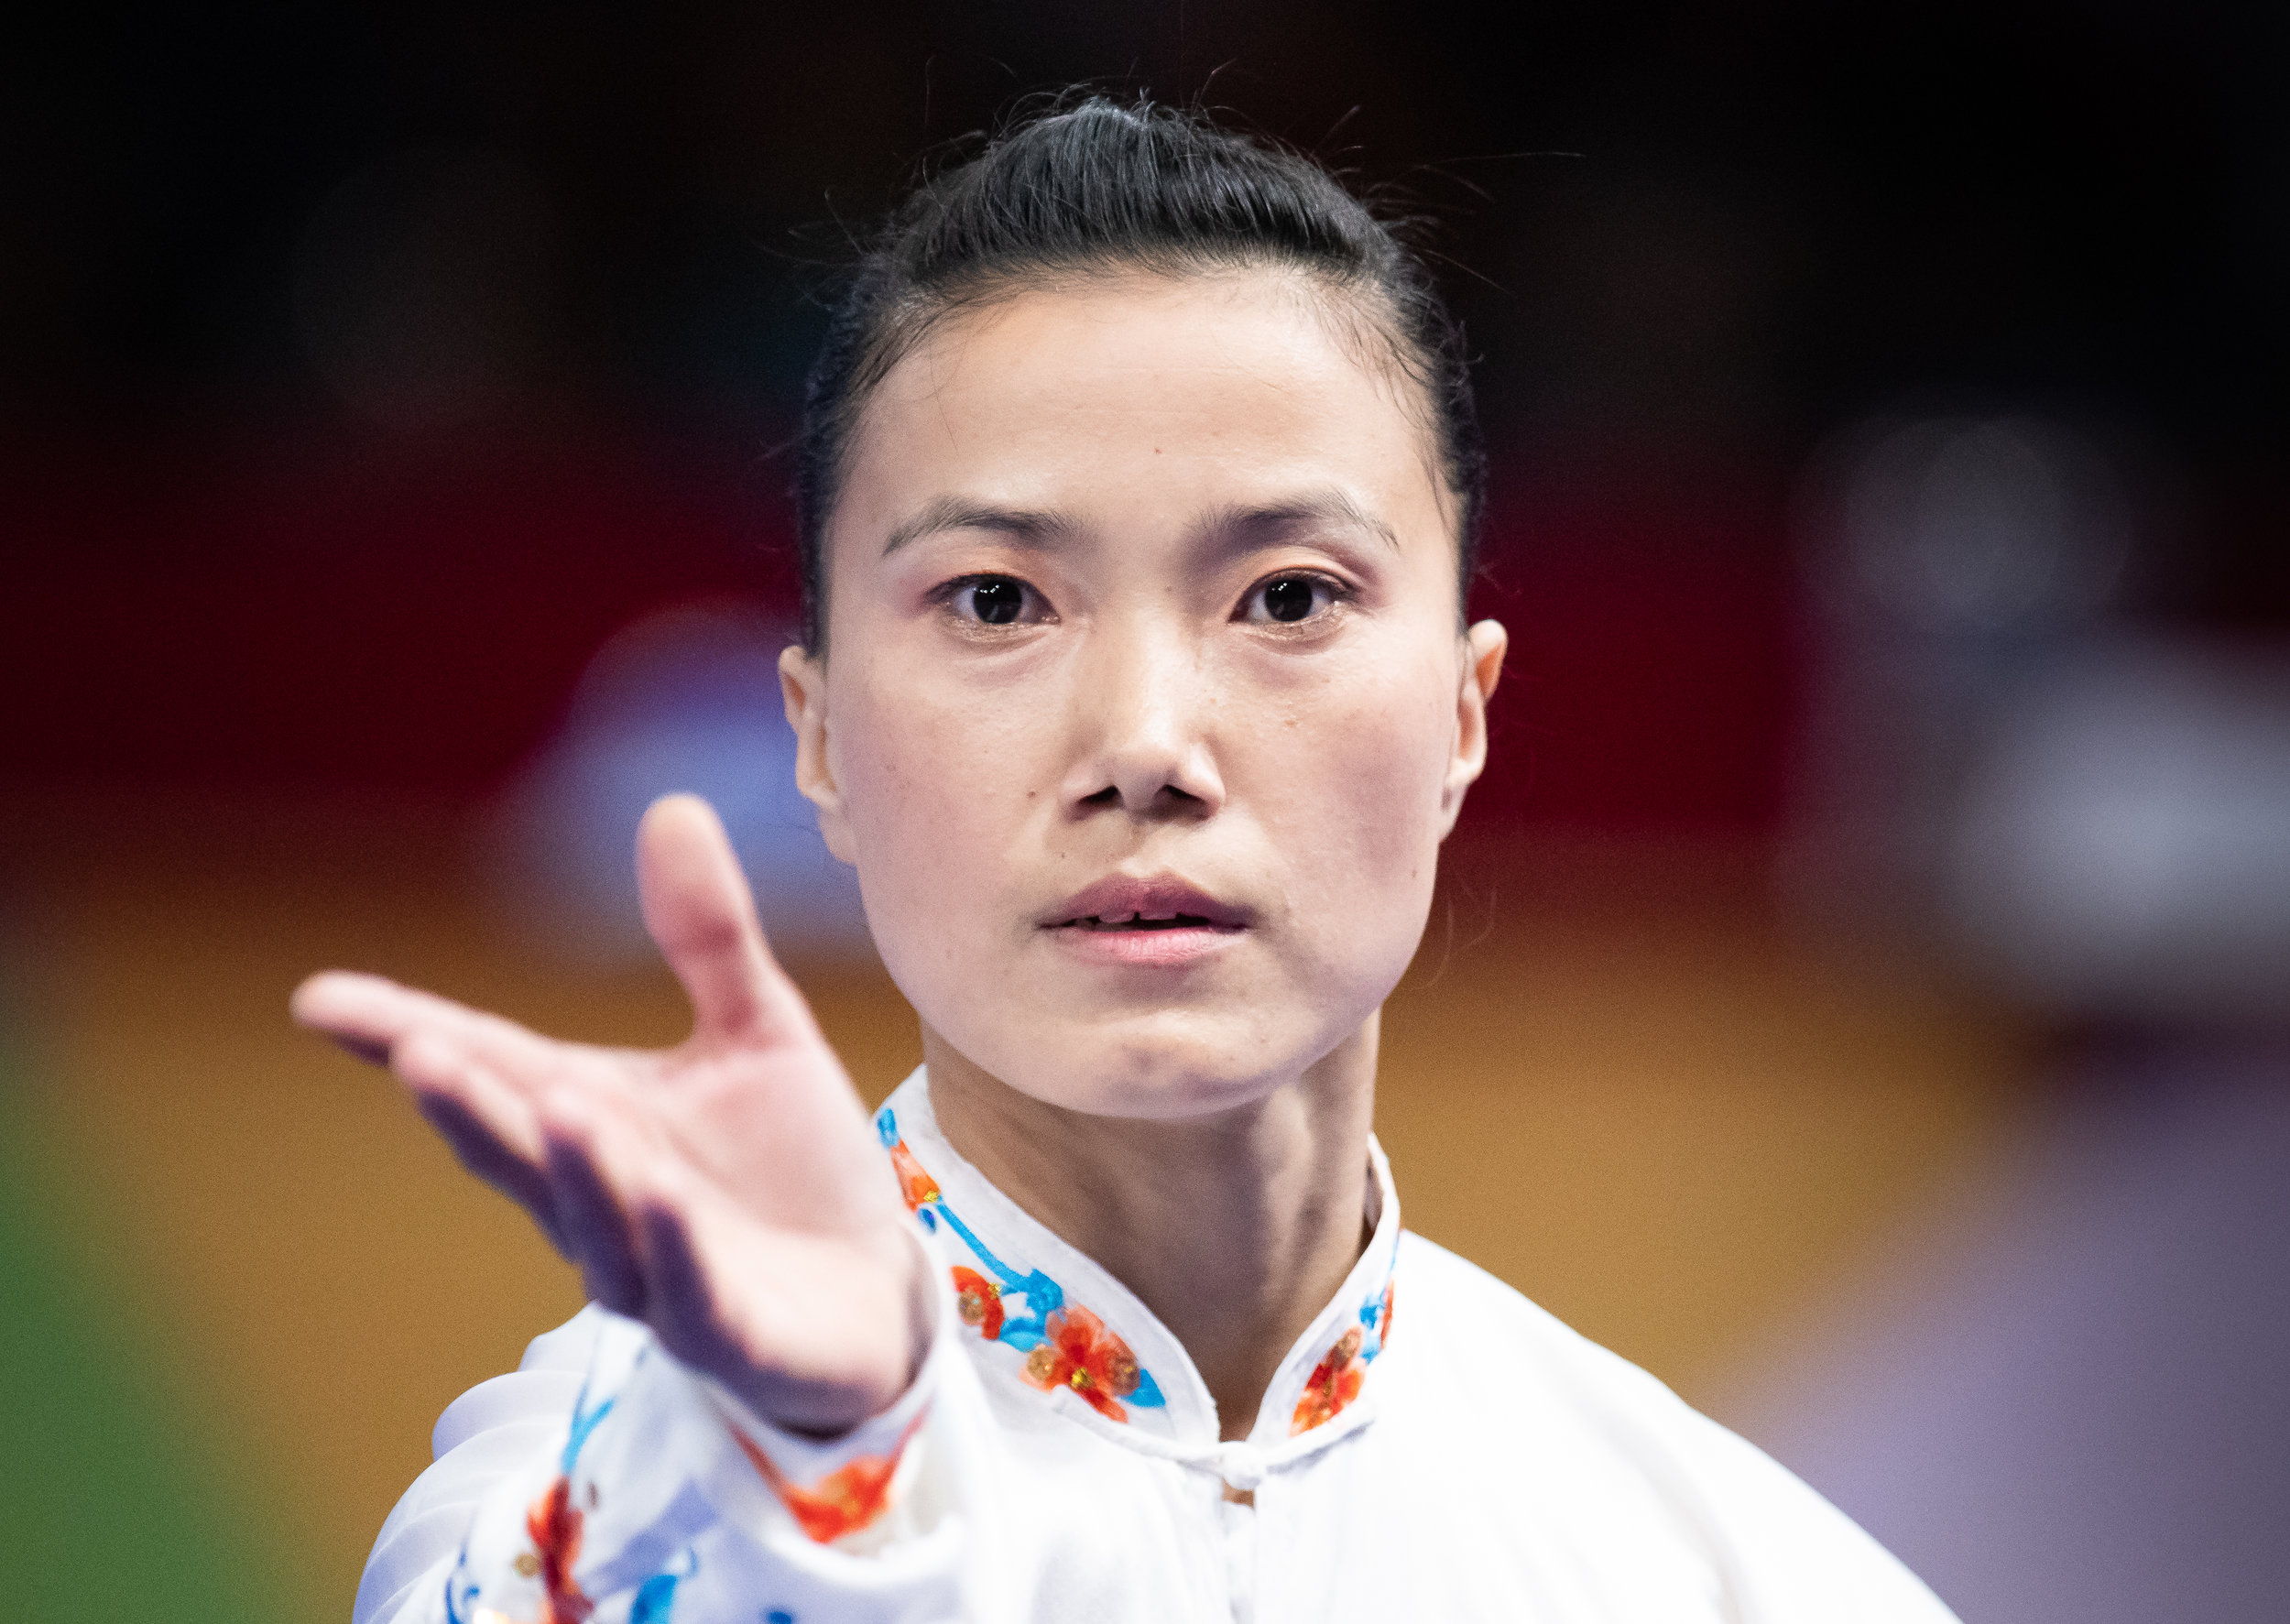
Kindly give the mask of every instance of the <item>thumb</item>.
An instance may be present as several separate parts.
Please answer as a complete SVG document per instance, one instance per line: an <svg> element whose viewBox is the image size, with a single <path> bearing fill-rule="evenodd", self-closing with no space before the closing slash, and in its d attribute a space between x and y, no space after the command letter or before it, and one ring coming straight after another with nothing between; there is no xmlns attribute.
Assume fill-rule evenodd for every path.
<svg viewBox="0 0 2290 1624"><path fill-rule="evenodd" d="M784 1024L789 1006L800 1010L800 1000L768 951L750 892L719 819L707 801L688 793L658 799L647 811L637 834L637 871L645 925L693 1005L696 1036L762 1035Z"/></svg>

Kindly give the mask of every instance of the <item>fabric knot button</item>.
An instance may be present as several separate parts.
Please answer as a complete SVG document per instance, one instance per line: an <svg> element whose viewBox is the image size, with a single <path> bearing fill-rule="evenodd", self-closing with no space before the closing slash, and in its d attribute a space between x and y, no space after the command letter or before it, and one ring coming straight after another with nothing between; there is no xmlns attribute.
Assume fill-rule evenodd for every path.
<svg viewBox="0 0 2290 1624"><path fill-rule="evenodd" d="M1250 1492L1260 1486L1267 1475L1267 1461L1262 1449L1244 1442L1224 1444L1215 1457L1216 1469L1227 1486L1238 1491Z"/></svg>

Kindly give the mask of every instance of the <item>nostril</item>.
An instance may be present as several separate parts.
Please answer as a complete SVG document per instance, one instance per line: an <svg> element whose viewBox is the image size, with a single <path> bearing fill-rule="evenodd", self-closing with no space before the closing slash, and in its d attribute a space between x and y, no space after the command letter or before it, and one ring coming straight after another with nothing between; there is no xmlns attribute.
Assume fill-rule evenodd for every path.
<svg viewBox="0 0 2290 1624"><path fill-rule="evenodd" d="M1139 811L1147 814L1193 812L1206 805L1205 798L1172 784L1161 785ZM1078 799L1077 806L1098 809L1116 809L1128 803L1118 785L1109 785Z"/></svg>

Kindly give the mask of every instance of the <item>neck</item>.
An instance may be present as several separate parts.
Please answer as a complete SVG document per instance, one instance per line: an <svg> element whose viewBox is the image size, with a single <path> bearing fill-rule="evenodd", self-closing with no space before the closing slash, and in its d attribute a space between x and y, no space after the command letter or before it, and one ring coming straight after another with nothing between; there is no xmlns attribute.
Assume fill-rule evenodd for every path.
<svg viewBox="0 0 2290 1624"><path fill-rule="evenodd" d="M933 1110L950 1145L1029 1214L1118 1278L1182 1342L1216 1401L1225 1438L1246 1437L1279 1363L1340 1285L1365 1247L1364 1211L1378 1030L1377 1017L1296 1078L1246 1105L1207 1117L1172 1121L1088 1116L1025 1095L974 1065L925 1025L922 1036Z"/></svg>

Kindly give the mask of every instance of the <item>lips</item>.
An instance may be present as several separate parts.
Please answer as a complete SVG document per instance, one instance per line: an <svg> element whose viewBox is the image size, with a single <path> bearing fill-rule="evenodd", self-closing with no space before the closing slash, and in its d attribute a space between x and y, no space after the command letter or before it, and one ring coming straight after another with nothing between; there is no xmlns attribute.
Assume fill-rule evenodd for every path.
<svg viewBox="0 0 2290 1624"><path fill-rule="evenodd" d="M1096 883L1048 910L1037 921L1044 929L1104 934L1188 931L1225 933L1245 930L1249 922L1246 910L1223 902L1188 882L1168 876L1142 879L1116 876Z"/></svg>
<svg viewBox="0 0 2290 1624"><path fill-rule="evenodd" d="M1217 959L1244 939L1252 921L1247 910L1221 901L1189 882L1169 876L1142 879L1115 876L1093 885L1041 914L1036 923L1067 958L1124 976L1151 975L1156 986L1165 986L1159 977L1187 974Z"/></svg>

